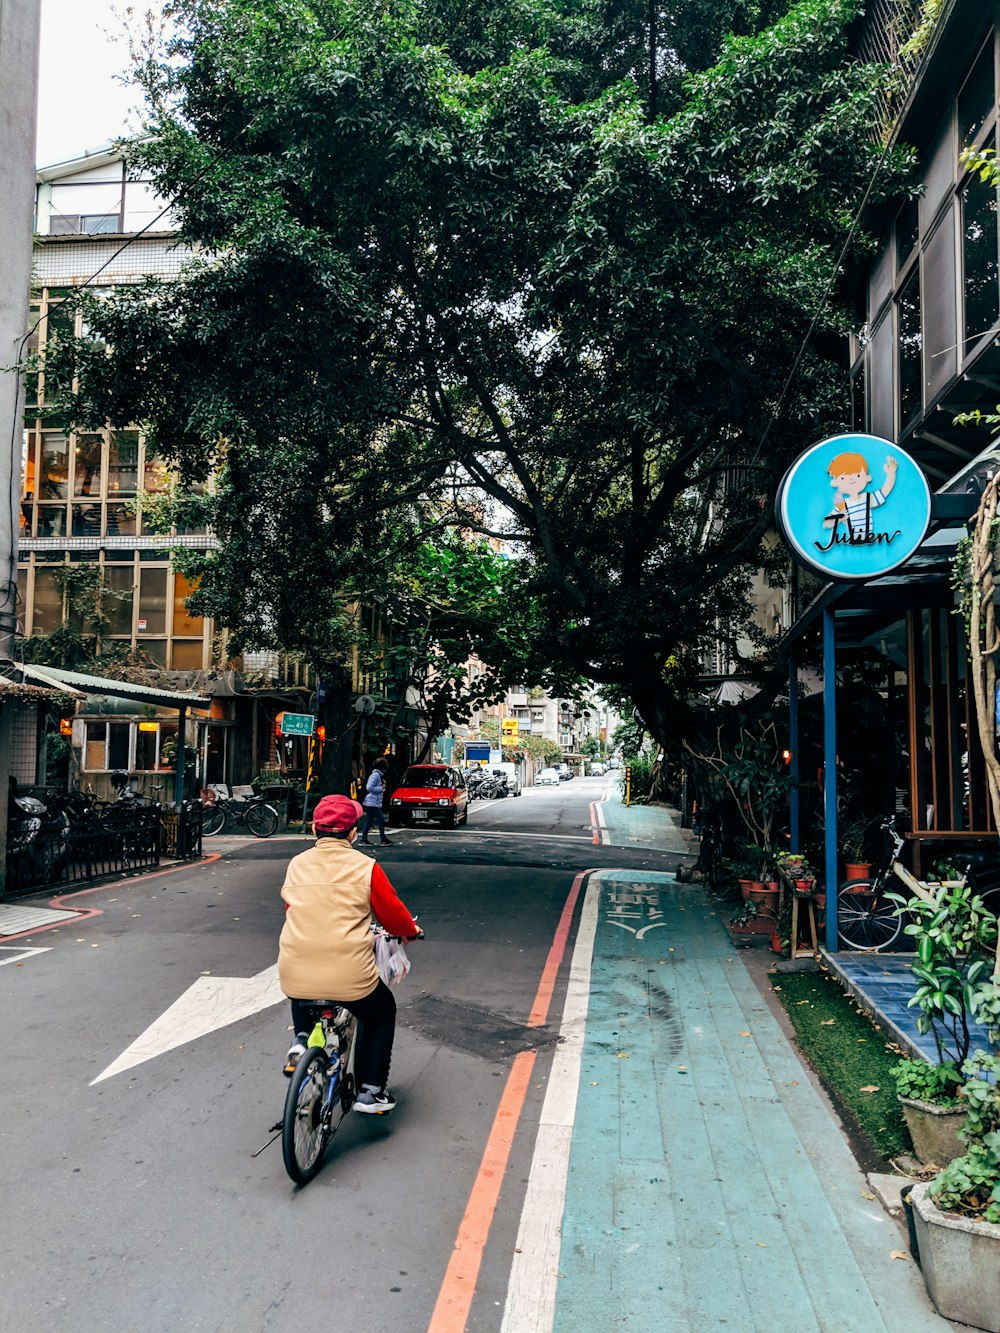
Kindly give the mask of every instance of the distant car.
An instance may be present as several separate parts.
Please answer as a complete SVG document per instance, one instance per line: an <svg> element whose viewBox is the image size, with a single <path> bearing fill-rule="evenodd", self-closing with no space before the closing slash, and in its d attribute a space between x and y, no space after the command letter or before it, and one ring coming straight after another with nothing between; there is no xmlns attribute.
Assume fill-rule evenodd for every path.
<svg viewBox="0 0 1000 1333"><path fill-rule="evenodd" d="M561 780L559 771L555 768L550 767L540 770L534 778L534 785L559 785Z"/></svg>
<svg viewBox="0 0 1000 1333"><path fill-rule="evenodd" d="M408 768L391 797L389 809L389 823L395 827L402 824L417 825L436 822L452 828L467 823L469 797L464 777L458 769L445 765L415 765Z"/></svg>
<svg viewBox="0 0 1000 1333"><path fill-rule="evenodd" d="M595 776L605 776L606 768L604 763L599 761L591 764L589 770L590 775Z"/></svg>
<svg viewBox="0 0 1000 1333"><path fill-rule="evenodd" d="M574 776L573 771L568 764L562 763L557 766L557 770L560 781L566 781L571 780Z"/></svg>

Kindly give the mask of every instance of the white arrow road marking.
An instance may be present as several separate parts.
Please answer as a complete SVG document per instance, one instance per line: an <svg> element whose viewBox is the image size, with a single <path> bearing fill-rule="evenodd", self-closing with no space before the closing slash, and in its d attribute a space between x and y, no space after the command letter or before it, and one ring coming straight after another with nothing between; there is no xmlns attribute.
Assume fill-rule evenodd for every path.
<svg viewBox="0 0 1000 1333"><path fill-rule="evenodd" d="M124 1052L91 1082L91 1086L118 1073L281 1002L286 998L278 986L277 963L250 978L201 977Z"/></svg>
<svg viewBox="0 0 1000 1333"><path fill-rule="evenodd" d="M21 948L13 946L0 946L0 950L4 952L10 952L12 956L5 958L0 958L0 966L20 961L33 955L51 951L51 948L45 947Z"/></svg>

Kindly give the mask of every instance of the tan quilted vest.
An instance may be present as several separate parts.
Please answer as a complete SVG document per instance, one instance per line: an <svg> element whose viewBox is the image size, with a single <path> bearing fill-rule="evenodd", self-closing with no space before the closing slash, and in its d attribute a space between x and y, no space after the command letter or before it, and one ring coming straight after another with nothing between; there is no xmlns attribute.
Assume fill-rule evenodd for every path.
<svg viewBox="0 0 1000 1333"><path fill-rule="evenodd" d="M314 847L293 858L288 867L281 895L288 908L279 943L278 969L281 988L288 997L305 1000L357 1000L367 995L377 986L378 976L374 958L370 898L373 861L340 839L318 839Z"/></svg>

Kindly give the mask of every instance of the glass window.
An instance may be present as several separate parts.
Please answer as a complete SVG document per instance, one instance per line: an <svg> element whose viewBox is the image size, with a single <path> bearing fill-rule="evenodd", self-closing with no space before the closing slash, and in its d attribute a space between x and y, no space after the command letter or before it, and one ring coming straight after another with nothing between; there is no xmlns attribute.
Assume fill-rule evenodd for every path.
<svg viewBox="0 0 1000 1333"><path fill-rule="evenodd" d="M44 431L42 435L40 481L40 498L44 500L66 499L68 495L69 443L68 438L61 432Z"/></svg>
<svg viewBox="0 0 1000 1333"><path fill-rule="evenodd" d="M959 132L963 147L974 143L992 113L995 104L993 40L992 36L983 49L959 95L958 102Z"/></svg>
<svg viewBox="0 0 1000 1333"><path fill-rule="evenodd" d="M147 724L139 724L136 730L136 742L135 769L141 771L147 771L156 769L158 730L158 725L154 723L151 727Z"/></svg>
<svg viewBox="0 0 1000 1333"><path fill-rule="evenodd" d="M110 433L108 452L108 497L117 496L134 496L137 490L139 445L137 432L129 431L115 431Z"/></svg>
<svg viewBox="0 0 1000 1333"><path fill-rule="evenodd" d="M897 300L898 318L898 359L900 426L904 426L921 407L922 399L922 348L919 270L915 270L903 288Z"/></svg>
<svg viewBox="0 0 1000 1333"><path fill-rule="evenodd" d="M40 344L40 306L32 305L29 311L27 330L27 339L24 350L26 356L38 352ZM27 407L36 404L38 400L38 385L39 377L37 371L30 371L25 374L25 400Z"/></svg>
<svg viewBox="0 0 1000 1333"><path fill-rule="evenodd" d="M108 547L104 552L105 562L111 562L126 563L131 566L133 562L134 552L128 549L116 548ZM109 505L109 509L114 508Z"/></svg>
<svg viewBox="0 0 1000 1333"><path fill-rule="evenodd" d="M46 341L53 341L57 339L72 336L75 330L75 315L69 304L69 295L52 289L49 294L46 323Z"/></svg>
<svg viewBox="0 0 1000 1333"><path fill-rule="evenodd" d="M107 534L112 536L117 535L134 535L136 527L136 517L129 505L122 503L109 503L106 512ZM132 558L130 552L128 558Z"/></svg>
<svg viewBox="0 0 1000 1333"><path fill-rule="evenodd" d="M167 573L166 569L145 568L140 571L140 590L137 627L140 634L161 635L166 634L166 591Z"/></svg>
<svg viewBox="0 0 1000 1333"><path fill-rule="evenodd" d="M104 616L108 623L107 633L111 635L124 635L131 638L132 630L132 615L134 584L134 569L130 566L122 566L104 567L104 582L105 594L103 602Z"/></svg>
<svg viewBox="0 0 1000 1333"><path fill-rule="evenodd" d="M25 432L22 460L23 495L26 500L34 498L36 490L37 440L34 432Z"/></svg>
<svg viewBox="0 0 1000 1333"><path fill-rule="evenodd" d="M103 441L101 436L96 434L81 434L76 437L74 476L74 496L100 496Z"/></svg>
<svg viewBox="0 0 1000 1333"><path fill-rule="evenodd" d="M93 235L110 233L114 234L120 232L120 219L118 213L109 214L81 215L80 220L80 232Z"/></svg>
<svg viewBox="0 0 1000 1333"><path fill-rule="evenodd" d="M172 646L172 668L178 670L196 670L201 669L203 662L203 640L174 640Z"/></svg>
<svg viewBox="0 0 1000 1333"><path fill-rule="evenodd" d="M982 336L993 328L1000 316L1000 287L998 281L997 191L974 176L962 191L964 246L964 279L965 339L966 350Z"/></svg>
<svg viewBox="0 0 1000 1333"><path fill-rule="evenodd" d="M174 599L172 632L176 635L189 637L202 635L204 631L203 617L190 615L184 602L197 590L197 580L193 583L178 571L174 576Z"/></svg>
<svg viewBox="0 0 1000 1333"><path fill-rule="evenodd" d="M115 770L119 769L126 770L130 767L129 760L129 740L131 724L126 722L108 723L109 739L108 756L110 769Z"/></svg>
<svg viewBox="0 0 1000 1333"><path fill-rule="evenodd" d="M166 493L170 486L170 473L168 465L147 448L145 453L143 483L145 491L153 493Z"/></svg>
<svg viewBox="0 0 1000 1333"><path fill-rule="evenodd" d="M164 722L160 724L160 744L159 765L160 769L175 767L177 757L176 748L178 729L177 723ZM163 756L165 744L167 749L167 755Z"/></svg>
<svg viewBox="0 0 1000 1333"><path fill-rule="evenodd" d="M166 639L156 640L140 639L136 642L138 650L143 653L157 666L166 667L167 655L167 643Z"/></svg>
<svg viewBox="0 0 1000 1333"><path fill-rule="evenodd" d="M88 771L104 771L108 770L107 753L107 723L101 722L88 721L85 725L84 768Z"/></svg>
<svg viewBox="0 0 1000 1333"><path fill-rule="evenodd" d="M905 202L896 218L896 256L897 268L902 268L911 254L917 243L919 235L918 224L918 206L916 198Z"/></svg>
<svg viewBox="0 0 1000 1333"><path fill-rule="evenodd" d="M98 504L73 504L72 509L72 536L100 537L102 530L102 505Z"/></svg>
<svg viewBox="0 0 1000 1333"><path fill-rule="evenodd" d="M37 537L54 537L67 535L66 514L65 506L40 505L37 510Z"/></svg>
<svg viewBox="0 0 1000 1333"><path fill-rule="evenodd" d="M63 597L61 580L57 580L57 571L52 568L35 570L33 619L32 624L32 633L51 633L63 623Z"/></svg>

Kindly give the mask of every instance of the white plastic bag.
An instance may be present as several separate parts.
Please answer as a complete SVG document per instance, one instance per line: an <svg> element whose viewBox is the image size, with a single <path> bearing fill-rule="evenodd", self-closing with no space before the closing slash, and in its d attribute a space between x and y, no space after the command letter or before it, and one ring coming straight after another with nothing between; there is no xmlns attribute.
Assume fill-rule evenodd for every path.
<svg viewBox="0 0 1000 1333"><path fill-rule="evenodd" d="M377 969L384 983L391 986L399 985L410 970L411 964L401 941L380 932L376 935L375 948Z"/></svg>

